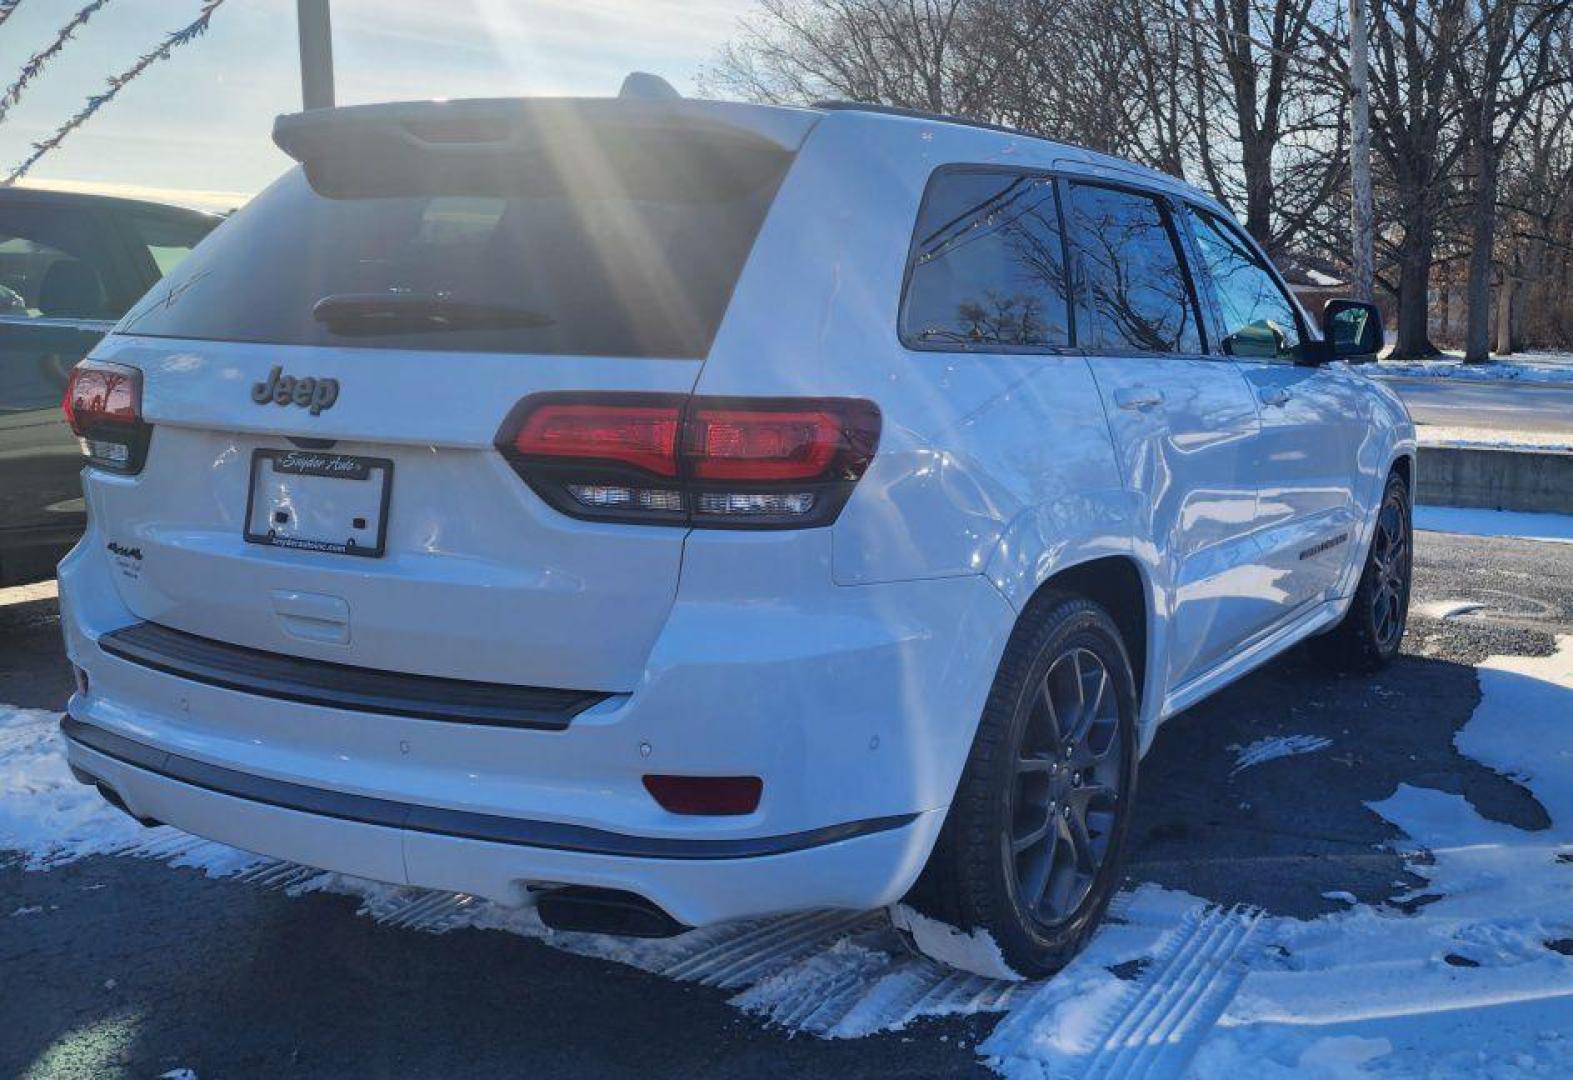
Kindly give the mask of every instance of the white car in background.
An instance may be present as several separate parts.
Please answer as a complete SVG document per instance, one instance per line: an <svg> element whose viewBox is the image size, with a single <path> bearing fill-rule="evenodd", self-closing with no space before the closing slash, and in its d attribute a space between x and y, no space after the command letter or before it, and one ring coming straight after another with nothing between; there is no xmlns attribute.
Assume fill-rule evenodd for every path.
<svg viewBox="0 0 1573 1080"><path fill-rule="evenodd" d="M1369 305L1335 301L1314 327L1227 211L1172 177L1009 130L866 106L790 108L641 98L389 104L280 117L274 138L299 164L218 230L126 316L74 375L67 410L87 449L88 534L59 569L65 637L79 680L63 725L77 773L135 816L315 867L538 906L553 927L657 935L724 920L818 907L873 908L901 901L966 930L984 929L1017 973L1052 972L1086 940L1116 886L1140 758L1161 722L1302 640L1343 667L1375 668L1397 653L1408 603L1414 431L1398 399L1345 362L1381 347L1380 319Z"/></svg>

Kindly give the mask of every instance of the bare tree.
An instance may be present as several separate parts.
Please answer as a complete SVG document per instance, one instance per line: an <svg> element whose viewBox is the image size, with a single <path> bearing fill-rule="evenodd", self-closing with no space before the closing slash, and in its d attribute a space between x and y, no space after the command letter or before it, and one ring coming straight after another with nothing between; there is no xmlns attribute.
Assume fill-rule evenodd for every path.
<svg viewBox="0 0 1573 1080"><path fill-rule="evenodd" d="M1497 203L1501 162L1522 121L1551 84L1568 79L1567 65L1558 62L1557 43L1562 40L1570 4L1567 0L1546 0L1533 4L1511 0L1476 0L1467 45L1454 54L1452 68L1471 165L1470 246L1467 285L1466 363L1489 360L1491 315L1490 292L1496 231ZM1504 267L1501 295L1510 302L1513 275Z"/></svg>
<svg viewBox="0 0 1573 1080"><path fill-rule="evenodd" d="M796 103L831 98L910 107L982 119L996 119L998 93L1026 51L1037 48L1047 35L1052 4L1015 5L987 0L761 0L759 12L744 21L739 39L725 46L716 64L701 74L701 90L734 93L753 100Z"/></svg>

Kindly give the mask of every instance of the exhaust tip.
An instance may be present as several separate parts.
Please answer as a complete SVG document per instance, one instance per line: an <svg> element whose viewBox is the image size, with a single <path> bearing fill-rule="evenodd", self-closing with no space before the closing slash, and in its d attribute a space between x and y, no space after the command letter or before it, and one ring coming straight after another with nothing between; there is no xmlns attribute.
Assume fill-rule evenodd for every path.
<svg viewBox="0 0 1573 1080"><path fill-rule="evenodd" d="M145 827L150 828L162 825L161 821L136 814L129 807L119 793L105 782L82 769L74 764L69 766L74 779L83 784L93 786L107 803Z"/></svg>
<svg viewBox="0 0 1573 1080"><path fill-rule="evenodd" d="M537 901L537 911L543 923L553 930L646 938L667 938L683 933L691 928L679 922L651 901L630 892L581 886L563 886L543 893Z"/></svg>

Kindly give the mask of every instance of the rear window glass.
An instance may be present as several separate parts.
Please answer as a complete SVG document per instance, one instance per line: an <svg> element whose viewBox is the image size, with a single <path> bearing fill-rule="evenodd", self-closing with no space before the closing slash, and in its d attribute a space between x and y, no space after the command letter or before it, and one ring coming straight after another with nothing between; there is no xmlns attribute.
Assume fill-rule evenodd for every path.
<svg viewBox="0 0 1573 1080"><path fill-rule="evenodd" d="M987 351L1060 347L1068 344L1066 284L1054 180L1011 171L980 170L939 172L930 183L919 218L901 322L902 340L918 348L973 348Z"/></svg>
<svg viewBox="0 0 1573 1080"><path fill-rule="evenodd" d="M128 334L285 344L612 356L700 357L706 354L791 155L782 152L769 168L708 183L659 164L597 184L576 185L571 178L533 183L512 175L489 191L484 183L388 197L328 197L314 189L301 169L292 170L230 219L141 302L119 329ZM416 320L366 308L429 299Z"/></svg>

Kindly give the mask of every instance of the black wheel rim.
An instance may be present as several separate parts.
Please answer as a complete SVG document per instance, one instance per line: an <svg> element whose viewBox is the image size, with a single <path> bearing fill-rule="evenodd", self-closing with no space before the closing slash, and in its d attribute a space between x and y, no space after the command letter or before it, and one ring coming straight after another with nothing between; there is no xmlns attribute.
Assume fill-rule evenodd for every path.
<svg viewBox="0 0 1573 1080"><path fill-rule="evenodd" d="M1383 507L1379 515L1372 551L1373 569L1376 579L1371 601L1373 626L1376 643L1385 652L1396 646L1404 628L1408 581L1409 540L1402 506L1390 499Z"/></svg>
<svg viewBox="0 0 1573 1080"><path fill-rule="evenodd" d="M1054 925L1072 918L1087 900L1105 860L1123 799L1126 748L1121 737L1119 696L1103 660L1086 648L1071 648L1057 657L1034 692L1016 760L1007 806L1006 853L1021 907L1041 924Z"/></svg>

